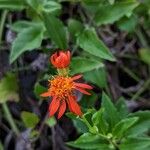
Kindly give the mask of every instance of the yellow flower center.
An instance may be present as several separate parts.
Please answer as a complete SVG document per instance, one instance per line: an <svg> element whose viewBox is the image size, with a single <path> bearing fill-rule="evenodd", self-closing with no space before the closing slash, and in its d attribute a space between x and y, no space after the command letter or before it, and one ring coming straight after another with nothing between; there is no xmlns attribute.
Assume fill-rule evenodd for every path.
<svg viewBox="0 0 150 150"><path fill-rule="evenodd" d="M57 76L56 76L51 80L49 80L50 87L49 91L51 94L51 96L55 96L61 99L65 99L67 96L72 94L73 85L73 81L72 81L71 77Z"/></svg>

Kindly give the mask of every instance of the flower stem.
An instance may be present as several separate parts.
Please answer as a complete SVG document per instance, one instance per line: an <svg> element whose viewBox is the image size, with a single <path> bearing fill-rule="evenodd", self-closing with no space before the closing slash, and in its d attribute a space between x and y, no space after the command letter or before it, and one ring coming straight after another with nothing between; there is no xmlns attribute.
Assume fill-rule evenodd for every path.
<svg viewBox="0 0 150 150"><path fill-rule="evenodd" d="M12 129L15 133L17 135L19 135L19 131L13 119L8 107L6 103L3 103L2 106L7 119L7 120L9 123Z"/></svg>

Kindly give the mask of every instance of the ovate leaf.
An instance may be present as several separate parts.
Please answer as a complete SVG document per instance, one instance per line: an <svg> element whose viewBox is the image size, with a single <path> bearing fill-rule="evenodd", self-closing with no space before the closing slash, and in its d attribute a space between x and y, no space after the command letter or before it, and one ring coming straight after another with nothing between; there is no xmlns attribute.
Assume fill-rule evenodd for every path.
<svg viewBox="0 0 150 150"><path fill-rule="evenodd" d="M37 124L39 121L39 117L33 113L24 111L21 113L21 117L24 123L27 128L34 128Z"/></svg>
<svg viewBox="0 0 150 150"><path fill-rule="evenodd" d="M66 49L67 47L67 40L65 28L63 24L59 19L52 15L47 13L43 13L43 20L48 33L49 37L54 41L58 48L62 49Z"/></svg>
<svg viewBox="0 0 150 150"><path fill-rule="evenodd" d="M85 133L79 137L76 141L72 142L68 142L67 145L77 148L90 150L101 149L105 149L109 150L107 142L103 139L102 139L97 135L92 134L88 133Z"/></svg>
<svg viewBox="0 0 150 150"><path fill-rule="evenodd" d="M138 117L133 117L131 118L127 118L122 120L118 123L116 125L114 128L112 133L114 137L116 137L120 139L122 136L123 138L125 131L126 133L128 129L134 124L135 124L138 119Z"/></svg>
<svg viewBox="0 0 150 150"><path fill-rule="evenodd" d="M127 118L127 116L129 113L127 105L125 99L122 97L118 99L116 105L117 110L119 114L119 118L122 119L124 119L126 116Z"/></svg>
<svg viewBox="0 0 150 150"><path fill-rule="evenodd" d="M69 19L68 24L68 29L73 39L75 40L77 35L83 31L84 27L82 23L77 20L73 19Z"/></svg>
<svg viewBox="0 0 150 150"><path fill-rule="evenodd" d="M38 23L24 20L19 20L21 21L17 21L10 26L11 30L15 31L16 32L21 32L21 31L34 25Z"/></svg>
<svg viewBox="0 0 150 150"><path fill-rule="evenodd" d="M39 24L40 25L35 25L25 29L17 35L17 37L13 43L10 55L10 63L14 62L22 53L26 51L30 51L36 48L39 48L41 44L43 37L44 30L43 26Z"/></svg>
<svg viewBox="0 0 150 150"><path fill-rule="evenodd" d="M17 79L15 74L10 73L5 76L7 77L2 78L0 81L0 103L3 103L9 100L13 100L17 101L19 100L18 89Z"/></svg>
<svg viewBox="0 0 150 150"><path fill-rule="evenodd" d="M43 86L41 85L37 82L34 87L34 93L36 96L41 98L40 95L42 93L46 92L47 89Z"/></svg>
<svg viewBox="0 0 150 150"><path fill-rule="evenodd" d="M61 9L61 4L60 4L57 2L50 0L45 0L43 4L43 11L54 14L58 14L58 13Z"/></svg>
<svg viewBox="0 0 150 150"><path fill-rule="evenodd" d="M78 35L78 37L77 42L80 47L87 52L93 55L107 60L114 61L115 59L105 44L100 40L95 31L96 30L90 29L85 29L82 33Z"/></svg>
<svg viewBox="0 0 150 150"><path fill-rule="evenodd" d="M82 0L82 4L84 8L87 8L85 9L89 11L88 12L92 13L90 14L95 14L97 12L98 8L98 6L103 4L104 2L104 0ZM106 1L107 0L105 0L105 1Z"/></svg>
<svg viewBox="0 0 150 150"><path fill-rule="evenodd" d="M146 110L148 111L139 111L134 113L129 116L133 117L137 117L139 118L137 122L133 125L133 127L128 130L127 134L131 134L129 135L134 136L136 137L142 135L144 133L148 132L150 129L150 111Z"/></svg>
<svg viewBox="0 0 150 150"><path fill-rule="evenodd" d="M110 130L111 129L116 125L114 124L118 123L119 119L119 115L116 108L109 97L104 93L103 92L102 99L102 107L103 107L105 111L104 114L105 112L105 117L110 126Z"/></svg>
<svg viewBox="0 0 150 150"><path fill-rule="evenodd" d="M79 118L72 113L66 113L66 116L70 118L70 120L71 118L75 127L79 133L83 133L88 132L88 128L86 124Z"/></svg>
<svg viewBox="0 0 150 150"><path fill-rule="evenodd" d="M98 86L101 88L105 88L107 85L107 77L106 72L104 67L100 67L102 68L97 68L91 71L87 72L84 73L84 76L85 80L89 81Z"/></svg>
<svg viewBox="0 0 150 150"><path fill-rule="evenodd" d="M117 23L118 26L121 30L129 32L134 32L136 27L138 23L138 18L133 15L129 17L124 17L120 19Z"/></svg>
<svg viewBox="0 0 150 150"><path fill-rule="evenodd" d="M137 7L139 3L135 0L126 0L121 2L117 2L113 5L107 4L109 5L103 5L99 6L99 8L96 14L94 19L97 24L98 25L112 23L118 20L125 15L127 15L132 12L133 9Z"/></svg>
<svg viewBox="0 0 150 150"><path fill-rule="evenodd" d="M71 66L71 73L73 74L87 72L92 70L96 68L103 67L103 64L100 62L96 60L85 58L79 57L75 57L72 59Z"/></svg>

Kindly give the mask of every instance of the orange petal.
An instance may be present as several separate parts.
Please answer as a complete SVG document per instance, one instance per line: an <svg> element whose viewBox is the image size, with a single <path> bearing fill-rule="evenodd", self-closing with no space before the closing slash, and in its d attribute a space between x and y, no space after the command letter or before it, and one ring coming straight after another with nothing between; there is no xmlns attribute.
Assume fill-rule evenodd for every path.
<svg viewBox="0 0 150 150"><path fill-rule="evenodd" d="M46 92L39 95L42 97L48 97L52 95L48 92Z"/></svg>
<svg viewBox="0 0 150 150"><path fill-rule="evenodd" d="M61 105L60 106L58 115L58 119L61 118L64 113L66 109L66 102L63 100Z"/></svg>
<svg viewBox="0 0 150 150"><path fill-rule="evenodd" d="M63 58L61 64L64 69L68 64L68 59L66 55L64 53L62 56Z"/></svg>
<svg viewBox="0 0 150 150"><path fill-rule="evenodd" d="M58 99L55 98L57 97L54 97L49 107L49 115L50 117L54 115L58 109L60 104L60 100Z"/></svg>
<svg viewBox="0 0 150 150"><path fill-rule="evenodd" d="M79 75L72 77L72 79L73 81L78 79L82 77L84 75Z"/></svg>
<svg viewBox="0 0 150 150"><path fill-rule="evenodd" d="M68 99L68 104L70 111L76 114L77 115L81 116L82 114L80 107L77 103L76 101L76 97L72 96L69 96Z"/></svg>
<svg viewBox="0 0 150 150"><path fill-rule="evenodd" d="M74 85L81 88L92 89L93 89L93 87L87 84L81 83L74 83Z"/></svg>
<svg viewBox="0 0 150 150"><path fill-rule="evenodd" d="M60 56L56 58L55 62L60 65L61 65L61 63L63 59L62 55L60 55Z"/></svg>
<svg viewBox="0 0 150 150"><path fill-rule="evenodd" d="M74 88L84 94L88 95L92 95L90 93L81 88L77 87Z"/></svg>

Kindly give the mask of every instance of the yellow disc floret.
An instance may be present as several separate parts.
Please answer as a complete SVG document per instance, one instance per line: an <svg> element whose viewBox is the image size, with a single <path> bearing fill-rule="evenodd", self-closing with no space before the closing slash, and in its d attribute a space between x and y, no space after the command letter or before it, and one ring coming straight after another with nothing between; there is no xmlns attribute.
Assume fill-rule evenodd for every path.
<svg viewBox="0 0 150 150"><path fill-rule="evenodd" d="M53 79L49 80L49 87L50 85L49 91L51 94L51 96L56 96L61 99L63 99L67 97L68 95L72 94L73 88L73 82L71 78L72 77L57 76L56 75Z"/></svg>

